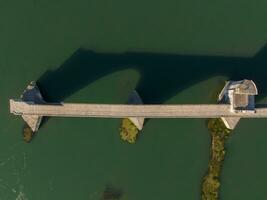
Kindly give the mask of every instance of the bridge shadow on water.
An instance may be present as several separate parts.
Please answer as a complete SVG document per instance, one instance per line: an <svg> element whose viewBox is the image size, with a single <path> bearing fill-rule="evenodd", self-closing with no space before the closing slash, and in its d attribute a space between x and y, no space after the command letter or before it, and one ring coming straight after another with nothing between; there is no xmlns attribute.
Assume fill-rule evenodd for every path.
<svg viewBox="0 0 267 200"><path fill-rule="evenodd" d="M60 102L77 91L100 78L113 72L125 69L135 69L140 73L141 77L136 88L141 97L146 104L162 103L170 98L182 90L200 81L219 75L227 76L230 79L237 80L246 78L254 80L258 87L259 91L259 99L267 95L267 87L263 87L267 84L267 44L252 58L241 57L208 56L167 54L151 53L144 53L128 52L119 54L115 53L97 53L93 51L83 49L79 49L57 69L53 71L47 71L39 78L37 82L41 90L44 97L47 102Z"/></svg>
<svg viewBox="0 0 267 200"><path fill-rule="evenodd" d="M152 53L141 53L131 52L119 54L113 53L97 53L89 50L79 49L66 61L57 69L53 71L47 71L37 81L39 86L46 101L51 102L60 102L69 96L91 83L108 74L125 69L134 69L138 71L141 76L136 88L145 104L153 104L157 103L161 104L184 89L201 81L212 77L221 75L233 80L245 79L250 79L254 80L258 88L259 92L258 100L267 95L267 44L254 57L240 57L207 56L189 55L162 54ZM116 195L118 199L122 196L121 191L111 191L107 189L103 194L103 198Z"/></svg>

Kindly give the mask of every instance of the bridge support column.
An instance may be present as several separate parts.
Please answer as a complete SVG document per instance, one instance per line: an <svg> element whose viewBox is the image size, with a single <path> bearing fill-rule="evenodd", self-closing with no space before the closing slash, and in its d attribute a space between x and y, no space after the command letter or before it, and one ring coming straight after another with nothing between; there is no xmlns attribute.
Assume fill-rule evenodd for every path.
<svg viewBox="0 0 267 200"><path fill-rule="evenodd" d="M32 81L26 88L21 96L21 98L23 101L30 102L38 104L42 104L45 103L45 102L38 87L35 82ZM38 131L39 128L42 120L43 116L35 115L22 115L22 117L27 124L32 130L34 132Z"/></svg>
<svg viewBox="0 0 267 200"><path fill-rule="evenodd" d="M140 96L139 95L136 90L134 90L129 97L128 102L128 104L135 104L133 105L143 104L143 103ZM128 119L136 126L138 130L142 130L143 128L143 126L145 118L141 117L129 117Z"/></svg>

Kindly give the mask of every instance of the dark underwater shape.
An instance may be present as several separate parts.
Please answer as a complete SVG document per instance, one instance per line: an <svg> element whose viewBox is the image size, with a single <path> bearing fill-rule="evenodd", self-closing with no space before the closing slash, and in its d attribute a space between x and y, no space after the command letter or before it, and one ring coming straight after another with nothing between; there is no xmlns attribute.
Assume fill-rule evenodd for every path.
<svg viewBox="0 0 267 200"><path fill-rule="evenodd" d="M249 58L243 57L209 56L164 54L154 53L142 53L128 52L119 54L113 53L97 53L89 50L79 49L66 61L57 69L53 71L46 71L38 80L38 84L46 101L51 102L58 102L62 101L67 97L91 83L104 76L113 72L125 69L135 69L142 75L136 88L145 104L162 103L178 93L182 90L200 81L214 76L221 75L226 76L233 80L246 79L250 79L254 80L259 90L259 97L264 97L267 93L267 87L265 87L267 80L267 45L265 45L260 52L253 57Z"/></svg>
<svg viewBox="0 0 267 200"><path fill-rule="evenodd" d="M101 200L117 200L121 199L122 195L123 197L123 192L122 190L111 185L106 185L106 187L103 193Z"/></svg>

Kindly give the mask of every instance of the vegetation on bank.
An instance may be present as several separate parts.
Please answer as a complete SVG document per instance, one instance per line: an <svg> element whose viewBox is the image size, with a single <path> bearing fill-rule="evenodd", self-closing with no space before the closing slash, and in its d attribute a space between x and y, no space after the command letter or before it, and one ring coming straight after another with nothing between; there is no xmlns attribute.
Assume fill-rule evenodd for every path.
<svg viewBox="0 0 267 200"><path fill-rule="evenodd" d="M202 200L217 200L219 196L219 191L220 183L219 178L222 166L226 151L225 150L225 143L226 139L230 136L231 132L229 129L227 129L225 125L221 119L210 119L208 122L208 128L211 134L212 139L211 152L211 158L210 158L208 171L204 178L203 177L202 190Z"/></svg>
<svg viewBox="0 0 267 200"><path fill-rule="evenodd" d="M125 119L122 119L122 124L120 129L120 133L121 139L130 143L135 143L137 138L137 135L139 131L135 125L127 118L123 118Z"/></svg>
<svg viewBox="0 0 267 200"><path fill-rule="evenodd" d="M32 139L34 137L34 133L28 125L25 125L23 129L23 138L26 143L29 143Z"/></svg>

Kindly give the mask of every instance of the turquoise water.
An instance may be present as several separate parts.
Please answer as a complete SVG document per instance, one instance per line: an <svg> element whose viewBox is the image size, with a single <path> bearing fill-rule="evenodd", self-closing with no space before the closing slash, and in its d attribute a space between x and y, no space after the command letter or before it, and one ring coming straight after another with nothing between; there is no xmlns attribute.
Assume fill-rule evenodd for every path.
<svg viewBox="0 0 267 200"><path fill-rule="evenodd" d="M0 1L0 92L0 199L35 199L101 199L105 190L110 189L124 200L161 199L200 199L201 180L206 171L209 158L210 137L206 127L206 119L152 119L147 121L136 144L130 145L121 141L119 135L120 119L60 118L48 118L30 145L22 141L23 120L8 113L8 98L18 98L27 85L32 80L37 80L47 101L116 103L125 103L132 90L137 89L145 103L213 103L217 92L225 80L230 79L249 78L255 80L261 95L257 98L258 102L266 102L266 81L267 51L264 47L267 40L266 9L266 1L188 1L108 1L28 1ZM221 200L243 199L267 199L265 187L267 162L265 156L267 142L265 133L266 119L242 120L227 143L227 154L222 173Z"/></svg>

